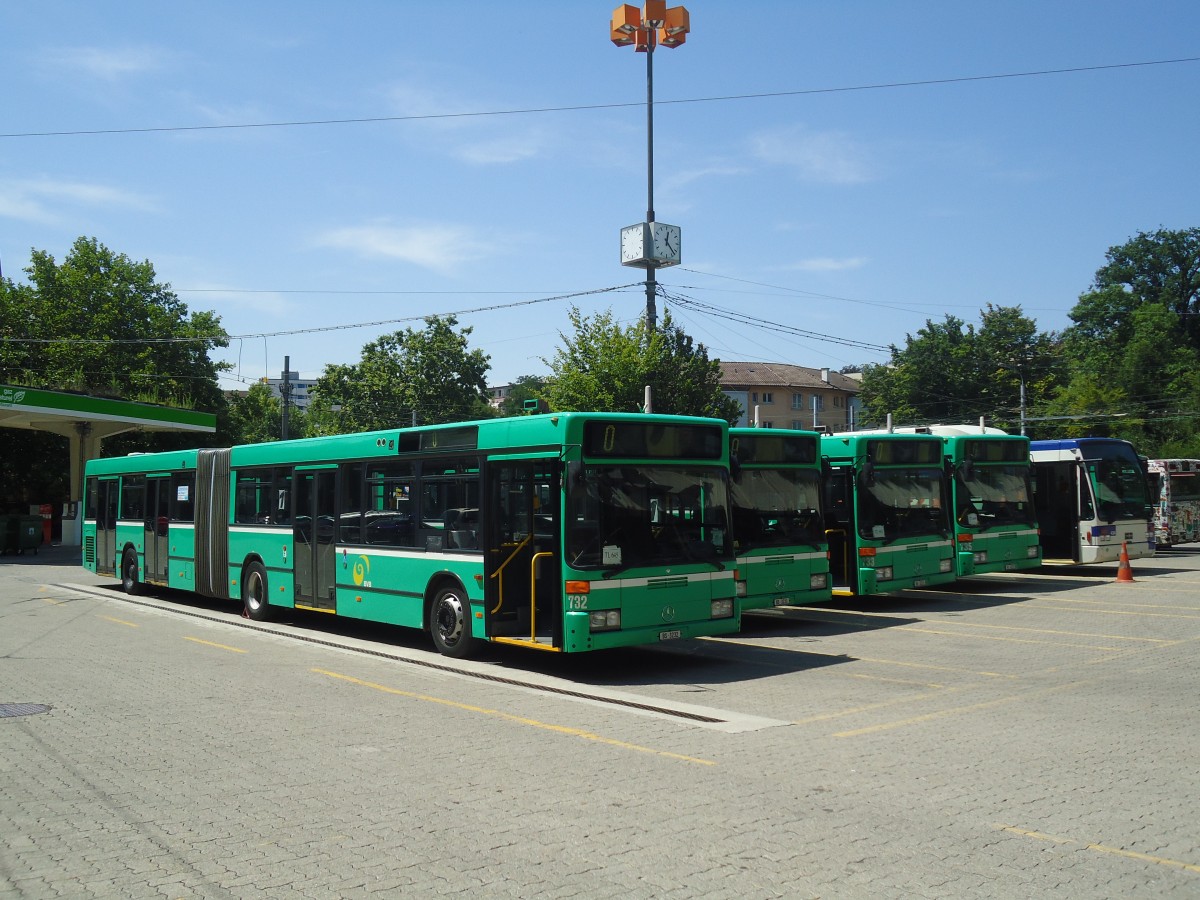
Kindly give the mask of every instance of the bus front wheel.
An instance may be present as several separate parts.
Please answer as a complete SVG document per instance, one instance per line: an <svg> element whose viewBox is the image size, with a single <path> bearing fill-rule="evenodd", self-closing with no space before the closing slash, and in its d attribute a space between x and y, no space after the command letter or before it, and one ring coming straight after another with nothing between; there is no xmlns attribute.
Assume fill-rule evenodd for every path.
<svg viewBox="0 0 1200 900"><path fill-rule="evenodd" d="M131 596L141 594L141 584L138 577L139 571L137 554L132 550L126 550L122 558L121 566L122 588L125 593Z"/></svg>
<svg viewBox="0 0 1200 900"><path fill-rule="evenodd" d="M430 632L438 653L455 658L467 658L475 649L477 642L471 633L470 606L464 590L459 585L443 585L438 588L431 605L429 617Z"/></svg>
<svg viewBox="0 0 1200 900"><path fill-rule="evenodd" d="M243 577L243 586L242 595L246 615L251 619L257 621L266 621L270 615L270 606L268 598L267 581L267 572L261 563L256 561L248 564Z"/></svg>

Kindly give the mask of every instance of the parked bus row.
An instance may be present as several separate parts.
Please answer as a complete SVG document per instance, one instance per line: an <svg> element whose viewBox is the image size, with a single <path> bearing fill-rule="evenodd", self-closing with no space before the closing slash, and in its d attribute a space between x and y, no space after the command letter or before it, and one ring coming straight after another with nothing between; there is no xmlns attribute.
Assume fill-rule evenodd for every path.
<svg viewBox="0 0 1200 900"><path fill-rule="evenodd" d="M427 630L439 652L461 658L486 640L563 653L737 632L743 611L943 584L964 576L1040 565L1044 553L1077 562L1113 561L1126 541L1132 558L1147 548L1146 480L1130 445L1119 441L1034 442L990 429L943 427L905 433L817 434L813 432L730 428L722 420L638 414L560 413L202 450L180 451L91 460L86 469L83 565L98 574L115 575L130 594L149 584L242 601L249 617L262 620L275 608L298 608Z"/></svg>

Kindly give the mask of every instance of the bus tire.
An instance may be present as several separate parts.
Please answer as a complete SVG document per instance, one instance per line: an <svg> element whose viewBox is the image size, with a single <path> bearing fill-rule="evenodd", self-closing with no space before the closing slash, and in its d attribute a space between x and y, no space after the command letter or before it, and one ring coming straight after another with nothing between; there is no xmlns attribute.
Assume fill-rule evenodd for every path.
<svg viewBox="0 0 1200 900"><path fill-rule="evenodd" d="M245 568L242 581L242 596L246 617L256 621L266 621L270 618L271 612L269 601L267 573L264 566L259 561L252 561Z"/></svg>
<svg viewBox="0 0 1200 900"><path fill-rule="evenodd" d="M138 577L139 571L137 553L131 549L127 549L122 556L121 569L122 588L125 593L132 596L142 593L142 585Z"/></svg>
<svg viewBox="0 0 1200 900"><path fill-rule="evenodd" d="M439 653L454 658L461 659L470 656L475 650L478 642L471 633L470 606L465 590L456 583L444 582L436 587L429 613L429 629L434 644Z"/></svg>

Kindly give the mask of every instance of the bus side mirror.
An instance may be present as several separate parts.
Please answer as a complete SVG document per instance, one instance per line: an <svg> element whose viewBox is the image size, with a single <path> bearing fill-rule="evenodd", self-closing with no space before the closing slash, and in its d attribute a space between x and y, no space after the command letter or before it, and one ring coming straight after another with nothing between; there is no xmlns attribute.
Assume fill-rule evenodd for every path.
<svg viewBox="0 0 1200 900"><path fill-rule="evenodd" d="M863 485L868 486L872 486L876 483L875 468L873 463L869 461L864 464L860 476Z"/></svg>
<svg viewBox="0 0 1200 900"><path fill-rule="evenodd" d="M741 469L740 459L735 455L730 457L730 473L733 479L738 479Z"/></svg>
<svg viewBox="0 0 1200 900"><path fill-rule="evenodd" d="M973 460L967 459L962 462L961 467L962 475L965 480L972 480L974 473L974 465Z"/></svg>

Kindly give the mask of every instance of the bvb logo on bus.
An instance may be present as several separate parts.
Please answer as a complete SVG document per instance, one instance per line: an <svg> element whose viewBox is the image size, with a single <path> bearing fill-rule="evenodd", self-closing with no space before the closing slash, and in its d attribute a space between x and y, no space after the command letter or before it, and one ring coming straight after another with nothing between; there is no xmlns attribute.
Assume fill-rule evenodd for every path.
<svg viewBox="0 0 1200 900"><path fill-rule="evenodd" d="M366 580L369 573L370 566L368 556L359 556L353 567L352 575L355 586L365 586L370 587L370 581Z"/></svg>

